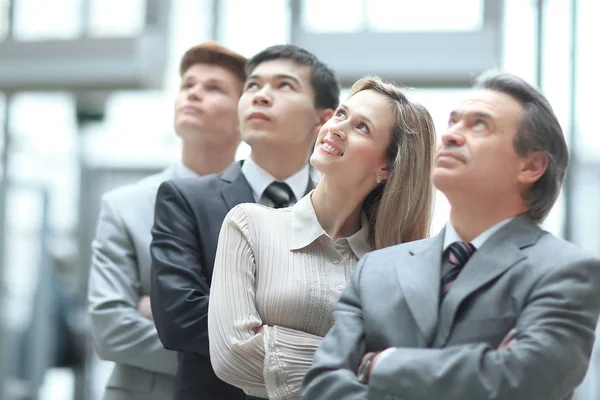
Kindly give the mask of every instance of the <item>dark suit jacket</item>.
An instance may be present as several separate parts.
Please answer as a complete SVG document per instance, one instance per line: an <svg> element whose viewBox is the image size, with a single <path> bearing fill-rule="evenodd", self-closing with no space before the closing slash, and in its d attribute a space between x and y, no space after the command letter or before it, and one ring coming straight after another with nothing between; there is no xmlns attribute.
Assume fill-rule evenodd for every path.
<svg viewBox="0 0 600 400"><path fill-rule="evenodd" d="M243 391L219 380L212 370L209 355L207 320L209 293L219 232L224 218L228 211L236 205L242 203L254 202L251 188L241 171L241 162L236 162L221 174L163 182L158 191L151 247L152 264L151 269L151 304L154 319L160 339L165 348L179 351L179 364L176 381L175 400L241 400L245 398Z"/></svg>
<svg viewBox="0 0 600 400"><path fill-rule="evenodd" d="M351 399L404 400L557 400L570 399L573 390L584 378L594 340L594 332L600 309L600 260L571 244L555 237L524 217L517 217L489 238L468 261L439 308L443 232L434 238L406 243L370 253L361 259L334 312L335 324L324 339L314 358L312 367L305 378L302 398L308 400ZM368 386L359 383L355 374L364 352L382 350L394 347L372 370ZM503 338L512 328L517 328L517 342L506 349L497 349Z"/></svg>

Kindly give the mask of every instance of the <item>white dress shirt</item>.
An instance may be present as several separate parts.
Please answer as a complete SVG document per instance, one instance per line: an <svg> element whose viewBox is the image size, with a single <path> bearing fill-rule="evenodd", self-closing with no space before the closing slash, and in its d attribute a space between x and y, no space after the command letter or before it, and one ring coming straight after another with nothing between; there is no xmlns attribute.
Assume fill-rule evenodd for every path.
<svg viewBox="0 0 600 400"><path fill-rule="evenodd" d="M313 355L333 323L333 310L341 292L349 280L359 257L371 250L368 240L369 230L368 222L363 218L360 230L350 237L332 241L319 223L309 194L302 198L291 208L272 209L258 204L242 204L233 208L225 218L220 234L213 273L208 318L211 362L218 377L226 382L243 389L249 395L272 399L299 399L302 379L311 366ZM254 329L262 326L261 333L255 333Z"/></svg>
<svg viewBox="0 0 600 400"><path fill-rule="evenodd" d="M264 190L273 182L278 180L253 161L251 157L248 157L243 163L241 169L249 184L252 189L254 200L258 203L270 206L273 204L268 204L262 201ZM297 200L302 198L305 194L309 183L309 167L307 163L300 170L283 181L289 185Z"/></svg>
<svg viewBox="0 0 600 400"><path fill-rule="evenodd" d="M480 234L470 242L478 250L492 235L498 231L504 226L514 219L514 217L510 217L497 223ZM443 252L454 242L459 241L463 241L455 230L451 223L447 222L445 229L445 233L443 247Z"/></svg>
<svg viewBox="0 0 600 400"><path fill-rule="evenodd" d="M178 179L182 178L186 178L199 177L199 175L194 171L188 167L183 164L183 162L179 161L171 165L174 170L174 176Z"/></svg>

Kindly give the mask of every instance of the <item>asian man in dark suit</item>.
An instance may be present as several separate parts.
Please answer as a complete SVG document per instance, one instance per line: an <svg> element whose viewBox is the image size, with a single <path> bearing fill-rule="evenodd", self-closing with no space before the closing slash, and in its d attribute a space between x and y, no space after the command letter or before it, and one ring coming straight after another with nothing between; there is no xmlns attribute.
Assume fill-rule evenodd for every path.
<svg viewBox="0 0 600 400"><path fill-rule="evenodd" d="M547 215L559 194L568 164L568 150L560 125L548 101L538 90L514 75L491 72L480 77L470 95L452 112L436 158L432 176L434 185L445 194L451 205L450 221L436 237L392 247L368 254L360 261L352 280L342 294L335 313L335 323L316 354L312 366L303 383L303 398L309 400L333 399L558 400L571 399L573 391L585 375L594 340L594 332L600 309L600 260L543 230L538 225Z"/></svg>
<svg viewBox="0 0 600 400"><path fill-rule="evenodd" d="M243 391L219 380L213 372L209 357L207 318L210 285L219 232L225 215L235 205L246 202L258 202L269 206L282 207L290 205L303 196L312 185L307 162L321 125L331 117L339 102L339 86L334 73L311 53L294 45L278 45L265 49L249 60L246 71L247 77L238 106L241 139L251 146L251 156L243 162L236 162L221 174L193 179L169 181L161 185L157 195L151 252L152 259L151 306L159 336L165 347L180 352L176 386L175 400L209 399L214 400L245 399Z"/></svg>

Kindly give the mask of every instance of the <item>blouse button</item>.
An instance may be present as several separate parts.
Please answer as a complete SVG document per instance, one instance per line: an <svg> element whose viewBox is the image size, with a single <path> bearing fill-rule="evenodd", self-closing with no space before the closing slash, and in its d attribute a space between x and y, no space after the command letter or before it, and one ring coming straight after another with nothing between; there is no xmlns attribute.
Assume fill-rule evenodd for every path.
<svg viewBox="0 0 600 400"><path fill-rule="evenodd" d="M338 291L342 291L343 290L343 286L341 285L337 285L336 287Z"/></svg>
<svg viewBox="0 0 600 400"><path fill-rule="evenodd" d="M334 259L332 262L337 265L339 263L339 259Z"/></svg>

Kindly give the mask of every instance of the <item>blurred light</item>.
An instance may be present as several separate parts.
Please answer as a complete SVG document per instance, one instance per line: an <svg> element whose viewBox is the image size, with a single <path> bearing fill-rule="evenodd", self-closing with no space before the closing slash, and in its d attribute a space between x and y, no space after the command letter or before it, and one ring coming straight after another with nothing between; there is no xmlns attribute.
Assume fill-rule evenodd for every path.
<svg viewBox="0 0 600 400"><path fill-rule="evenodd" d="M14 2L14 26L13 30L14 38L18 40L29 41L33 41L49 39L72 39L81 35L83 25L82 10L82 0L54 0L50 1L30 0L19 0Z"/></svg>
<svg viewBox="0 0 600 400"><path fill-rule="evenodd" d="M219 38L222 44L248 57L252 56L270 45L289 43L289 9L288 2L280 0L220 0L221 10L221 28L219 32Z"/></svg>
<svg viewBox="0 0 600 400"><path fill-rule="evenodd" d="M325 33L342 32L346 33L362 31L364 27L364 7L363 0L347 0L343 2L336 0L304 0L302 3L302 23L305 30L317 33Z"/></svg>
<svg viewBox="0 0 600 400"><path fill-rule="evenodd" d="M111 37L134 36L142 32L145 26L145 20L146 0L89 0L89 26L87 31L90 36L95 37Z"/></svg>
<svg viewBox="0 0 600 400"><path fill-rule="evenodd" d="M483 0L458 0L450 1L428 0L350 0L343 3L336 0L304 0L302 14L303 27L308 31L316 33L332 33L336 32L349 33L365 30L376 32L436 32L459 31L477 31L483 26Z"/></svg>
<svg viewBox="0 0 600 400"><path fill-rule="evenodd" d="M0 0L0 42L6 39L8 35L9 27L8 0Z"/></svg>
<svg viewBox="0 0 600 400"><path fill-rule="evenodd" d="M483 0L456 0L450 1L428 0L366 0L367 8L367 19L369 30L374 31L399 32L437 32L460 31L476 31L481 29L483 25Z"/></svg>

